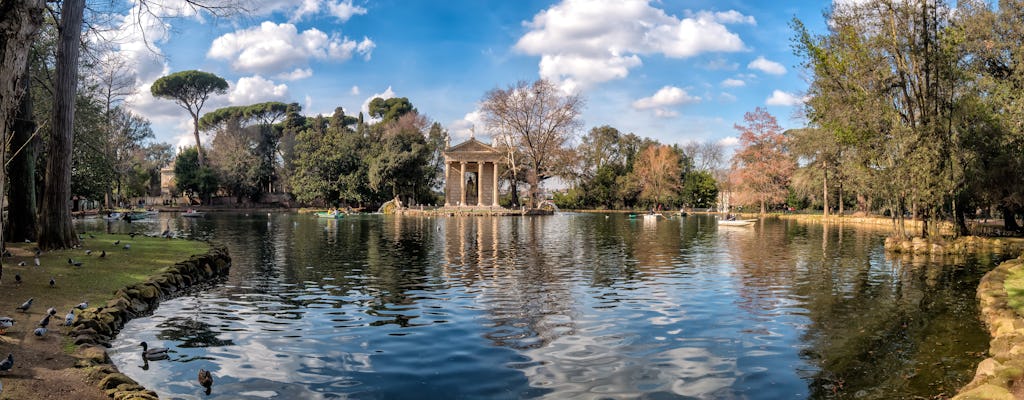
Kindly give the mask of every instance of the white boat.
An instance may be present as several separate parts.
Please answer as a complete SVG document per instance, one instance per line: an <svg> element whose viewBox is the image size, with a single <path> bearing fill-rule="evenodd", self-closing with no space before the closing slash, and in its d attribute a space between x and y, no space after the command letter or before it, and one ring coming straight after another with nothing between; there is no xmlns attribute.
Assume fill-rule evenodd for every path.
<svg viewBox="0 0 1024 400"><path fill-rule="evenodd" d="M185 217L199 218L205 216L205 212L203 212L197 211L193 209L190 209L182 213L182 216Z"/></svg>
<svg viewBox="0 0 1024 400"><path fill-rule="evenodd" d="M746 226L751 225L758 220L756 219L732 220L718 219L718 225L723 226Z"/></svg>
<svg viewBox="0 0 1024 400"><path fill-rule="evenodd" d="M651 213L649 214L644 214L643 216L644 220L656 220L660 218L664 218L663 214L659 213Z"/></svg>

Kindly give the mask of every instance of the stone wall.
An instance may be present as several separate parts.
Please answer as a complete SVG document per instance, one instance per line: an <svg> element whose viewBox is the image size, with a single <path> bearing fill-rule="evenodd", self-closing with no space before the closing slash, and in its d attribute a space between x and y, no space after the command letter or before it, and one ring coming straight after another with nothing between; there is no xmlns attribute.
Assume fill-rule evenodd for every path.
<svg viewBox="0 0 1024 400"><path fill-rule="evenodd" d="M1020 258L1005 262L984 276L977 290L977 295L980 301L982 319L988 328L992 338L990 342L989 357L979 364L974 379L957 394L953 399L1015 399L1024 389L1024 320L1008 304L1008 297L1004 284L1005 280L1011 273L1024 267L1024 259Z"/></svg>
<svg viewBox="0 0 1024 400"><path fill-rule="evenodd" d="M79 368L91 368L90 376L99 382L99 387L114 399L158 399L157 394L146 389L130 378L120 373L111 362L105 350L126 322L134 318L150 314L163 299L177 297L194 286L214 282L226 276L229 272L231 260L226 247L215 247L205 254L193 256L187 260L176 264L142 282L118 290L111 299L101 306L87 308L79 313L68 335L77 347L73 355L77 360L75 366Z"/></svg>

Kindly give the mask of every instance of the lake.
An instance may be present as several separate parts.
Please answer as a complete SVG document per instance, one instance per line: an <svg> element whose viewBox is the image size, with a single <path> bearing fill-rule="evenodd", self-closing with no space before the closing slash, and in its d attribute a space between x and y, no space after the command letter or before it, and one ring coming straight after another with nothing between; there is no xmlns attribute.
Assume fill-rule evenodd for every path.
<svg viewBox="0 0 1024 400"><path fill-rule="evenodd" d="M332 221L299 214L255 212L250 214L213 213L195 220L161 214L161 220L126 222L86 221L80 227L89 230L161 232L166 226L182 237L213 240L228 246L233 260L230 277L220 286L162 303L154 315L129 322L108 351L120 370L166 398L203 399L491 399L704 398L727 399L832 398L887 399L949 395L968 382L987 349L989 337L979 319L975 291L979 278L1000 260L985 255L952 263L911 263L889 258L882 247L885 230L769 219L748 227L719 227L710 215L645 221L620 214L559 213L544 217L405 217L359 214ZM170 360L143 362L140 342L171 349ZM199 368L211 370L216 380L209 397L195 381Z"/></svg>

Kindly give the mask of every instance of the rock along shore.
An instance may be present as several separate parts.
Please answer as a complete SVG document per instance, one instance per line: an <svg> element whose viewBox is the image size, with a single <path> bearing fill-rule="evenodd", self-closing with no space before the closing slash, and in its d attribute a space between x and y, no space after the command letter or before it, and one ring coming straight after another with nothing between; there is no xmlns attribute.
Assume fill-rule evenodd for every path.
<svg viewBox="0 0 1024 400"><path fill-rule="evenodd" d="M162 300L179 296L191 288L220 280L229 274L231 260L226 247L216 246L205 254L193 256L187 260L177 263L145 281L119 289L105 305L85 309L78 316L68 334L77 348L72 355L77 359L74 367L90 369L89 375L99 382L99 387L115 400L144 399L158 399L157 393L146 389L130 378L119 372L108 356L106 349L111 341L129 320L150 314Z"/></svg>

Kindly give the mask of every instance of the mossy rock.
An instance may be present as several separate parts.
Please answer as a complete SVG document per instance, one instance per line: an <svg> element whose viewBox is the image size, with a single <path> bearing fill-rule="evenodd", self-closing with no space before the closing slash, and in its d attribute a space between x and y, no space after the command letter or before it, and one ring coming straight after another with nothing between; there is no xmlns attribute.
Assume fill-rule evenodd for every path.
<svg viewBox="0 0 1024 400"><path fill-rule="evenodd" d="M965 392L961 393L954 397L954 400L1015 400L1015 398L1010 391L1006 388L991 384L985 384Z"/></svg>
<svg viewBox="0 0 1024 400"><path fill-rule="evenodd" d="M101 380L99 384L100 388L105 389L112 389L124 384L138 385L138 383L129 377L121 373L113 373L108 375Z"/></svg>
<svg viewBox="0 0 1024 400"><path fill-rule="evenodd" d="M107 364L111 361L104 348L100 346L80 346L73 356L74 357L81 360L88 360L97 364Z"/></svg>
<svg viewBox="0 0 1024 400"><path fill-rule="evenodd" d="M156 299L160 297L160 292L155 286L149 285L143 285L139 290L139 297L147 301L151 301Z"/></svg>

